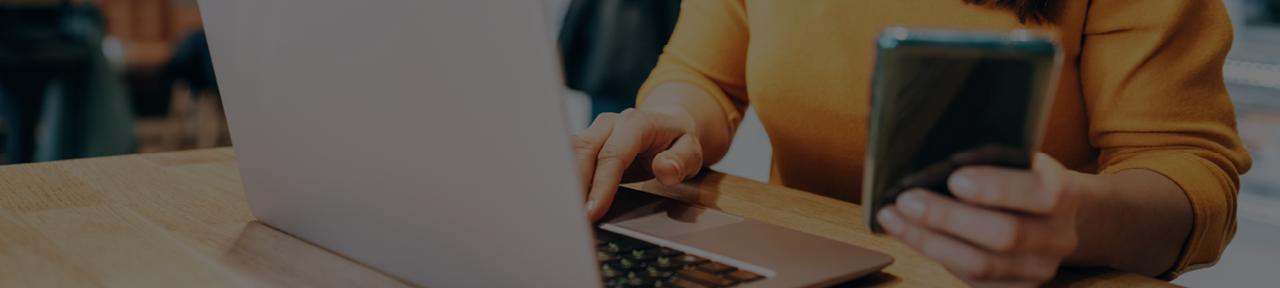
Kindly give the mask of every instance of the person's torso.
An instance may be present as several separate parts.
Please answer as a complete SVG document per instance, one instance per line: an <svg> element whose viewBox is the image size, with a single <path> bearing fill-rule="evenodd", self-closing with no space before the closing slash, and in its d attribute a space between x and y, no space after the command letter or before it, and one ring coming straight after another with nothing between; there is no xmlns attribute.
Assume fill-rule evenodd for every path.
<svg viewBox="0 0 1280 288"><path fill-rule="evenodd" d="M1012 11L965 4L960 0L784 1L746 1L748 26L750 31L746 70L747 93L751 103L768 133L773 149L771 182L852 202L859 202L863 171L870 89L874 60L875 39L882 28L888 26L980 30L1036 29L1050 31L1058 36L1063 46L1065 59L1046 134L1041 150L1053 156L1069 168L1086 172L1096 170L1097 151L1089 144L1087 116L1080 89L1077 57L1081 46L1081 34L1088 1L1065 1L1057 26L1023 25Z"/></svg>

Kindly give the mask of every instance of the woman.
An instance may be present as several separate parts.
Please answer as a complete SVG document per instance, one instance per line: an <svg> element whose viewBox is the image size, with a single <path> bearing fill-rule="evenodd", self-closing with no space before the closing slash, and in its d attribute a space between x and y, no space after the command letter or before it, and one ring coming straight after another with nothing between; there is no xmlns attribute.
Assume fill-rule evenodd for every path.
<svg viewBox="0 0 1280 288"><path fill-rule="evenodd" d="M577 157L588 189L586 208L594 219L603 215L619 182L653 178L672 186L723 157L745 107L752 104L769 133L774 151L770 182L853 202L859 200L875 34L883 27L893 25L989 30L1032 29L1049 31L1060 37L1066 57L1043 145L1031 171L981 166L962 167L947 179L955 199L920 190L906 192L877 214L880 222L892 236L941 263L960 278L977 286L1032 286L1049 280L1060 266L1104 266L1170 279L1186 271L1212 265L1234 234L1238 174L1246 172L1251 162L1235 131L1233 109L1220 70L1231 42L1231 27L1221 1L1169 0L1094 0L748 1L686 1L671 41L639 95L639 109L599 116L591 126L575 136Z"/></svg>

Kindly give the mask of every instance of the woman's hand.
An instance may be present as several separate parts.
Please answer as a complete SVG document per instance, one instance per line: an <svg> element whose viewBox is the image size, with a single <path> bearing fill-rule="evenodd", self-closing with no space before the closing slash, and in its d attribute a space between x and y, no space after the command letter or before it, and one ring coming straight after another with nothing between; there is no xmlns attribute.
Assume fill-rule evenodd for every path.
<svg viewBox="0 0 1280 288"><path fill-rule="evenodd" d="M1051 279L1064 259L1075 251L1078 244L1076 214L1085 193L1104 182L1094 176L1068 170L1051 157L1042 153L1037 155L1031 170L1010 169L991 166L968 166L958 169L948 178L947 186L957 199L953 199L922 189L908 190L898 197L895 204L886 206L878 212L878 221L889 234L938 262L966 282L978 287L1026 287L1037 286Z"/></svg>
<svg viewBox="0 0 1280 288"><path fill-rule="evenodd" d="M589 128L573 136L575 160L578 165L587 195L586 209L592 222L597 220L605 214L620 183L642 181L655 178L664 185L674 185L697 174L703 163L702 147L694 133L696 123L688 114L651 112L628 109L620 113L605 113L598 116Z"/></svg>

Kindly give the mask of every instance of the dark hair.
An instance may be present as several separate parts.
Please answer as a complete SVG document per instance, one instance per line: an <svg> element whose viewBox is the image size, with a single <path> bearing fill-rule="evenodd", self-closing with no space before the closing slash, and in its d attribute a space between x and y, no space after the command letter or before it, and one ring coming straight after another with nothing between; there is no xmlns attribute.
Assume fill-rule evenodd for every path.
<svg viewBox="0 0 1280 288"><path fill-rule="evenodd" d="M993 5L999 8L1012 10L1017 16L1020 22L1024 24L1031 22L1038 24L1056 24L1059 19L1060 7L1058 0L963 0L966 4L985 5Z"/></svg>

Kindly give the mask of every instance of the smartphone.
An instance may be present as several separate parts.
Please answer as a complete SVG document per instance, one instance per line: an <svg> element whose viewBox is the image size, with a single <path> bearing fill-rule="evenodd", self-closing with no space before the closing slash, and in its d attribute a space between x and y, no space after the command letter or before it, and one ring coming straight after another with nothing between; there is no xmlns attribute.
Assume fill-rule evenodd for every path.
<svg viewBox="0 0 1280 288"><path fill-rule="evenodd" d="M1000 31L961 31L887 27L878 37L865 161L862 202L865 225L875 233L885 233L874 217L879 209L895 200L905 190L919 187L950 196L946 181L951 172L965 165L993 165L1029 170L1033 155L1038 150L1062 61L1061 47L1053 37L1026 30Z"/></svg>

